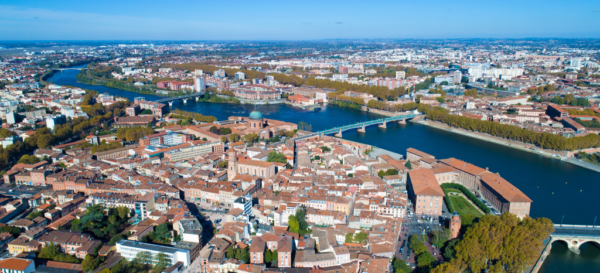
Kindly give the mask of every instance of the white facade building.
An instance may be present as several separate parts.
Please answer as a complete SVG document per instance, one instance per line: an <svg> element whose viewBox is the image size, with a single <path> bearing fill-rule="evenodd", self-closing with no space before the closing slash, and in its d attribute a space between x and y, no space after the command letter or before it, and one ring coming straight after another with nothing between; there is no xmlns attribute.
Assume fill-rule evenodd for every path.
<svg viewBox="0 0 600 273"><path fill-rule="evenodd" d="M117 244L117 252L122 256L129 261L131 261L136 258L139 252L149 252L152 256L152 264L156 264L157 262L156 258L158 253L164 253L169 261L169 266L171 266L178 262L182 262L186 268L190 263L190 251L186 249L182 249L178 248L146 243L134 241L126 240L120 240Z"/></svg>

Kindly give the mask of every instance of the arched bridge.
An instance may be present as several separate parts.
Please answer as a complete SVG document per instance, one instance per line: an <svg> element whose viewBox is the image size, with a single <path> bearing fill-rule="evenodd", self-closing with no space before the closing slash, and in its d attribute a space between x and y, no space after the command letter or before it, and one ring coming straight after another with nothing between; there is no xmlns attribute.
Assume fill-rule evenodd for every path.
<svg viewBox="0 0 600 273"><path fill-rule="evenodd" d="M422 115L418 113L409 112L405 112L407 113L402 113L395 116L377 119L366 121L359 122L352 124L337 127L329 129L316 132L313 134L297 138L295 139L297 140L310 137L317 135L335 134L335 136L340 137L342 136L342 132L347 130L356 129L360 132L365 132L366 126L377 125L381 128L386 128L386 124L389 122L397 122L405 125L406 120L412 119Z"/></svg>
<svg viewBox="0 0 600 273"><path fill-rule="evenodd" d="M579 254L580 250L579 248L582 244L587 243L594 243L600 246L600 226L572 225L567 225L555 224L554 229L556 230L550 235L551 239L551 243L557 241L561 241L567 244L568 248L573 252Z"/></svg>
<svg viewBox="0 0 600 273"><path fill-rule="evenodd" d="M174 101L179 100L183 100L184 103L187 103L187 100L191 98L195 98L196 102L200 97L204 96L204 93L193 93L195 94L191 94L177 97L170 97L157 100L156 102L163 103L168 103L170 107L171 106L172 106Z"/></svg>
<svg viewBox="0 0 600 273"><path fill-rule="evenodd" d="M68 70L81 70L85 68L76 68L72 67L70 68L53 68L53 70L63 71Z"/></svg>

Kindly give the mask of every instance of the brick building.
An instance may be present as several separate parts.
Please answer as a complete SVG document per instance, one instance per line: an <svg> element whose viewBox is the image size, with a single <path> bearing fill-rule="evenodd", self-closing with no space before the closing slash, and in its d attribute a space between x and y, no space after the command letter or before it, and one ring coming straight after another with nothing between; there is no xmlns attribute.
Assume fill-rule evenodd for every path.
<svg viewBox="0 0 600 273"><path fill-rule="evenodd" d="M445 195L438 182L432 170L423 168L414 170L408 172L408 179L407 188L409 197L412 201L415 214L420 215L433 215L440 216L442 215L443 199Z"/></svg>

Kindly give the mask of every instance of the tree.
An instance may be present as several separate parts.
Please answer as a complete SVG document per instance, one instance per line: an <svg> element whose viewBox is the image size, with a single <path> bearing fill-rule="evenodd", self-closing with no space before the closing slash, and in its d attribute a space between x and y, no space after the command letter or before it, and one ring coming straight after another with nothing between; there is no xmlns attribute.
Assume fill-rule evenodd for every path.
<svg viewBox="0 0 600 273"><path fill-rule="evenodd" d="M258 135L254 133L249 133L251 134L245 134L244 137L244 141L248 143L253 143L255 142L259 139Z"/></svg>
<svg viewBox="0 0 600 273"><path fill-rule="evenodd" d="M277 261L278 259L278 254L277 250L274 250L272 253L271 257L272 261Z"/></svg>
<svg viewBox="0 0 600 273"><path fill-rule="evenodd" d="M361 232L354 234L354 241L365 245L368 240L368 234L361 231Z"/></svg>
<svg viewBox="0 0 600 273"><path fill-rule="evenodd" d="M267 162L274 162L283 163L287 163L287 159L284 154L273 151L274 152L270 152L267 156Z"/></svg>
<svg viewBox="0 0 600 273"><path fill-rule="evenodd" d="M116 245L117 242L123 239L125 239L125 237L123 235L119 234L114 236L113 236L107 244L110 245Z"/></svg>
<svg viewBox="0 0 600 273"><path fill-rule="evenodd" d="M408 162L405 163L405 167L406 167L410 170L412 170L412 165L410 161L410 159L406 161Z"/></svg>
<svg viewBox="0 0 600 273"><path fill-rule="evenodd" d="M556 96L550 100L552 101L550 102L560 105L564 104L564 100L560 97L558 96Z"/></svg>
<svg viewBox="0 0 600 273"><path fill-rule="evenodd" d="M137 252L135 260L140 263L142 264L146 264L147 265L152 263L152 255L151 253L146 251Z"/></svg>
<svg viewBox="0 0 600 273"><path fill-rule="evenodd" d="M435 262L435 257L428 251L426 251L417 256L419 257L417 259L417 264L420 269L421 270L425 272L429 272L430 270L431 265Z"/></svg>
<svg viewBox="0 0 600 273"><path fill-rule="evenodd" d="M121 206L119 207L117 207L118 215L121 219L126 219L128 216L130 212L129 208Z"/></svg>
<svg viewBox="0 0 600 273"><path fill-rule="evenodd" d="M298 221L300 230L302 231L306 231L308 227L308 223L306 221L306 209L302 204L297 210L295 214L296 217Z"/></svg>
<svg viewBox="0 0 600 273"><path fill-rule="evenodd" d="M543 247L543 242L554 230L552 222L546 218L525 218L521 221L516 215L506 212L500 216L490 215L485 215L464 233L462 240L456 244L454 248L456 252L456 259L459 266L467 268L472 272L479 272L483 271L498 272L502 271L511 272L521 272L534 263Z"/></svg>
<svg viewBox="0 0 600 273"><path fill-rule="evenodd" d="M413 251L416 255L418 255L424 252L428 251L427 248L421 240L421 238L417 235L411 235L409 241L409 246Z"/></svg>
<svg viewBox="0 0 600 273"><path fill-rule="evenodd" d="M272 260L272 254L270 250L268 249L266 249L264 254L265 262L266 263L270 263Z"/></svg>
<svg viewBox="0 0 600 273"><path fill-rule="evenodd" d="M85 258L81 264L82 268L84 272L88 272L93 270L97 268L100 264L100 261L90 255L86 255Z"/></svg>
<svg viewBox="0 0 600 273"><path fill-rule="evenodd" d="M169 228L167 223L164 223L157 226L155 231L154 232L150 234L150 238L153 242L158 243L166 243L170 242L171 232L170 234Z"/></svg>
<svg viewBox="0 0 600 273"><path fill-rule="evenodd" d="M464 270L460 265L460 263L456 260L452 260L449 262L443 263L434 268L431 272L432 273L446 273L463 272Z"/></svg>
<svg viewBox="0 0 600 273"><path fill-rule="evenodd" d="M54 139L53 135L49 134L45 134L40 136L37 138L37 145L39 148L46 149L50 148L54 140Z"/></svg>
<svg viewBox="0 0 600 273"><path fill-rule="evenodd" d="M460 240L453 240L449 242L448 243L445 247L443 253L443 255L446 260L450 260L455 258L455 252L454 248L459 241Z"/></svg>
<svg viewBox="0 0 600 273"><path fill-rule="evenodd" d="M238 260L243 261L243 263L248 263L250 259L249 245L246 248L242 249L240 248L236 249L236 254L235 258Z"/></svg>
<svg viewBox="0 0 600 273"><path fill-rule="evenodd" d="M464 92L465 97L466 96L470 96L476 98L478 97L478 91L475 89L469 89Z"/></svg>
<svg viewBox="0 0 600 273"><path fill-rule="evenodd" d="M239 140L240 138L238 134L236 133L234 133L229 136L229 141L233 143L234 142L240 141Z"/></svg>
<svg viewBox="0 0 600 273"><path fill-rule="evenodd" d="M291 232L295 233L299 233L300 229L300 225L295 215L290 215L288 220L289 230Z"/></svg>
<svg viewBox="0 0 600 273"><path fill-rule="evenodd" d="M18 163L29 164L34 164L40 162L40 160L37 156L33 155L30 156L26 154L19 159Z"/></svg>
<svg viewBox="0 0 600 273"><path fill-rule="evenodd" d="M568 94L564 96L564 103L566 104L570 104L572 100L573 101L575 99L574 95L570 94Z"/></svg>
<svg viewBox="0 0 600 273"><path fill-rule="evenodd" d="M408 266L404 260L395 258L393 264L394 272L397 273L411 273L412 271L412 269Z"/></svg>
<svg viewBox="0 0 600 273"><path fill-rule="evenodd" d="M236 249L232 246L234 245L230 246L227 250L226 254L227 258L234 258L236 254Z"/></svg>
<svg viewBox="0 0 600 273"><path fill-rule="evenodd" d="M162 252L158 252L154 257L154 260L156 263L153 269L154 272L161 272L168 266L170 261L166 254Z"/></svg>
<svg viewBox="0 0 600 273"><path fill-rule="evenodd" d="M398 173L399 172L395 169L389 169L385 171L384 170L380 170L378 173L378 176L381 178L385 177L383 176L393 175L397 175Z"/></svg>

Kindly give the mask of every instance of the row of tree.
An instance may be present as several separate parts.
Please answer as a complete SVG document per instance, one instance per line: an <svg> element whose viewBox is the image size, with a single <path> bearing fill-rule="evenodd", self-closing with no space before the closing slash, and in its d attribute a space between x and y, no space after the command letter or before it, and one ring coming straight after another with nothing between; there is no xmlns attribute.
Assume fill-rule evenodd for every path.
<svg viewBox="0 0 600 273"><path fill-rule="evenodd" d="M123 140L125 140L131 142L135 142L139 141L139 139L144 137L150 135L154 134L154 130L151 128L142 127L139 127L135 128L123 128L117 129L117 138Z"/></svg>
<svg viewBox="0 0 600 273"><path fill-rule="evenodd" d="M503 124L496 122L479 120L468 117L449 114L446 110L439 108L422 107L421 104L418 108L422 113L426 113L427 118L432 120L441 122L453 127L484 133L503 138L533 144L542 148L560 151L569 150L569 151L595 147L600 147L600 135L591 134L581 137L566 138L561 135L548 133L541 133L511 125Z"/></svg>
<svg viewBox="0 0 600 273"><path fill-rule="evenodd" d="M213 116L205 116L199 113L185 111L177 109L174 109L171 111L172 115L170 115L174 118L188 117L191 118L195 121L202 122L211 123L217 120L217 118Z"/></svg>
<svg viewBox="0 0 600 273"><path fill-rule="evenodd" d="M427 247L424 243L421 236L415 234L410 236L409 241L409 246L417 257L417 262L418 272L429 272L432 266L435 261L435 257L430 253Z"/></svg>

